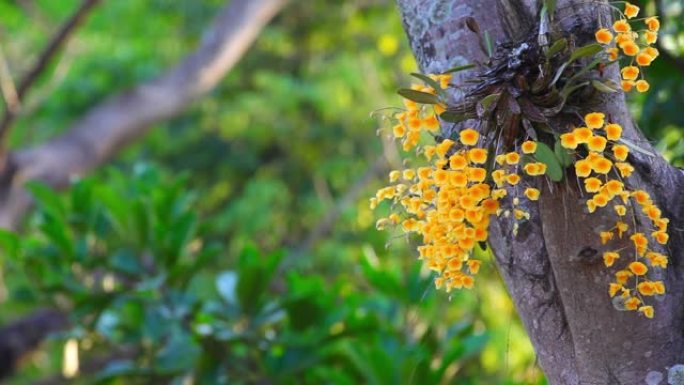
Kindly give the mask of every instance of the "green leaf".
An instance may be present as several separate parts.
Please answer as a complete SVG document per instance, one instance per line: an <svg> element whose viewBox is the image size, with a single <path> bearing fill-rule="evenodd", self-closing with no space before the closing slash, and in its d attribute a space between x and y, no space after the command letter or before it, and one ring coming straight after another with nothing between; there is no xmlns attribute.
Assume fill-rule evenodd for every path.
<svg viewBox="0 0 684 385"><path fill-rule="evenodd" d="M606 93L614 93L619 92L619 90L614 83L609 80L604 82L603 82L596 80L592 80L591 83L592 86L599 91Z"/></svg>
<svg viewBox="0 0 684 385"><path fill-rule="evenodd" d="M467 119L466 115L464 114L449 111L445 111L439 116L441 120L452 123L459 123Z"/></svg>
<svg viewBox="0 0 684 385"><path fill-rule="evenodd" d="M237 297L241 306L246 313L256 313L261 306L268 287L282 257L282 253L278 252L268 255L263 255L253 246L246 246L239 257L238 268Z"/></svg>
<svg viewBox="0 0 684 385"><path fill-rule="evenodd" d="M169 261L172 265L172 266L176 264L177 257L181 256L187 245L192 239L195 233L196 225L196 215L191 212L187 212L171 224L168 229L168 239L167 250L169 254Z"/></svg>
<svg viewBox="0 0 684 385"><path fill-rule="evenodd" d="M569 166L573 163L573 159L571 156L568 152L568 150L562 147L560 140L557 140L554 145L554 152L561 165L564 167L568 167Z"/></svg>
<svg viewBox="0 0 684 385"><path fill-rule="evenodd" d="M648 156L652 157L656 157L656 154L639 146L635 143L630 140L621 137L620 142L621 142L628 146L630 149Z"/></svg>
<svg viewBox="0 0 684 385"><path fill-rule="evenodd" d="M409 89L401 89L397 91L397 93L407 99L423 104L439 104L440 102L439 98L435 95L415 90Z"/></svg>
<svg viewBox="0 0 684 385"><path fill-rule="evenodd" d="M563 89L561 92L561 97L562 95L563 99L567 99L571 94L577 90L586 86L590 85L590 82L582 82L582 83L571 85L573 83L568 83Z"/></svg>
<svg viewBox="0 0 684 385"><path fill-rule="evenodd" d="M144 274L144 269L135 253L133 251L126 249L121 249L115 253L109 260L110 267L118 272L127 274L131 276L136 276Z"/></svg>
<svg viewBox="0 0 684 385"><path fill-rule="evenodd" d="M488 56L491 58L493 55L493 44L491 38L491 37L488 31L486 31L484 32L484 36L486 47L488 52Z"/></svg>
<svg viewBox="0 0 684 385"><path fill-rule="evenodd" d="M175 330L171 335L169 340L166 344L157 354L154 361L154 368L157 373L164 374L169 374L178 373L191 370L199 359L201 351L198 344L189 333L181 330Z"/></svg>
<svg viewBox="0 0 684 385"><path fill-rule="evenodd" d="M0 249L4 250L5 255L9 257L14 259L18 257L20 249L21 244L19 236L15 233L4 229L0 229Z"/></svg>
<svg viewBox="0 0 684 385"><path fill-rule="evenodd" d="M560 78L563 73L567 67L569 62L564 62L566 63L561 64L557 71L556 72L553 79L549 85L549 87L550 87L556 84L556 83Z"/></svg>
<svg viewBox="0 0 684 385"><path fill-rule="evenodd" d="M563 38L562 38L555 41L546 52L545 54L546 58L550 58L552 57L566 48L568 44L567 39Z"/></svg>
<svg viewBox="0 0 684 385"><path fill-rule="evenodd" d="M474 64L467 64L465 65L464 65L453 67L443 72L442 74L446 74L458 72L462 71L476 67L476 65Z"/></svg>
<svg viewBox="0 0 684 385"><path fill-rule="evenodd" d="M487 96L481 99L479 103L486 109L496 100L502 95L499 93L495 93L493 94L487 95Z"/></svg>
<svg viewBox="0 0 684 385"><path fill-rule="evenodd" d="M422 81L427 85L431 87L438 92L442 90L441 86L438 82L426 75L419 73L411 73L411 77L412 76Z"/></svg>
<svg viewBox="0 0 684 385"><path fill-rule="evenodd" d="M555 0L544 0L544 6L546 7L546 11L547 11L551 18L554 14L556 9L556 5L557 1Z"/></svg>
<svg viewBox="0 0 684 385"><path fill-rule="evenodd" d="M568 61L570 63L578 59L595 55L603 50L603 47L597 43L593 43L576 49L572 53Z"/></svg>
<svg viewBox="0 0 684 385"><path fill-rule="evenodd" d="M26 188L30 191L35 200L39 203L40 208L58 218L62 218L66 215L66 210L58 194L48 186L39 182L34 182L26 183Z"/></svg>
<svg viewBox="0 0 684 385"><path fill-rule="evenodd" d="M75 246L70 229L67 226L60 218L57 218L52 215L46 215L43 223L39 226L44 235L62 252L64 256L71 258L75 257Z"/></svg>
<svg viewBox="0 0 684 385"><path fill-rule="evenodd" d="M545 164L547 167L546 173L552 181L557 182L561 181L563 177L563 171L560 164L559 160L551 149L544 143L538 142L536 150L534 155L537 160Z"/></svg>

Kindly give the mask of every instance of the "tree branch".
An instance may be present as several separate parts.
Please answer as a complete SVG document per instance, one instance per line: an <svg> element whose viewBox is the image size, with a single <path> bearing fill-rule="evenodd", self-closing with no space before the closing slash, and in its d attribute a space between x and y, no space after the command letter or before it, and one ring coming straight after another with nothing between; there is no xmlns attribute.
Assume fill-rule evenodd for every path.
<svg viewBox="0 0 684 385"><path fill-rule="evenodd" d="M69 38L78 25L80 25L89 13L100 0L84 0L80 6L75 12L62 26L59 30L52 38L33 66L20 81L16 91L17 102L21 101L27 92L39 77ZM4 159L6 151L6 142L11 126L18 114L17 108L12 108L8 105L4 115L0 121L0 158Z"/></svg>
<svg viewBox="0 0 684 385"><path fill-rule="evenodd" d="M16 367L17 362L25 355L36 349L49 334L65 329L68 324L67 317L65 314L55 310L40 310L29 316L21 319L11 324L0 329L0 380L8 377L12 375Z"/></svg>
<svg viewBox="0 0 684 385"><path fill-rule="evenodd" d="M73 176L82 175L99 166L116 154L120 149L144 135L154 124L176 116L192 103L212 90L243 55L267 23L286 4L287 0L233 0L219 15L212 26L207 32L197 51L185 59L177 66L156 79L109 98L89 111L64 134L36 147L24 149L11 154L8 160L9 166L5 178L12 183L5 183L5 191L0 191L0 226L13 228L30 205L30 199L21 186L28 180L38 180L56 187L65 187Z"/></svg>

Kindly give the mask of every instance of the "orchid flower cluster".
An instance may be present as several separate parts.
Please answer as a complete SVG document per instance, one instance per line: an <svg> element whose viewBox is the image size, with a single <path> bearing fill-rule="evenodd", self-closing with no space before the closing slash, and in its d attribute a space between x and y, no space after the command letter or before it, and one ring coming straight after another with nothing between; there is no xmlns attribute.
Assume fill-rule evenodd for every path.
<svg viewBox="0 0 684 385"><path fill-rule="evenodd" d="M627 2L623 11L619 11L620 19L614 22L610 28L600 28L595 34L596 42L606 46L605 50L611 61L622 61L628 64L621 69L621 85L624 92L629 92L634 89L641 93L649 91L650 85L644 77L642 69L650 65L659 55L659 50L651 45L657 43L660 23L657 17L649 17L641 20L636 18L640 11L640 7ZM638 26L642 20L644 26Z"/></svg>
<svg viewBox="0 0 684 385"><path fill-rule="evenodd" d="M616 308L638 312L648 318L654 317L654 309L648 298L665 294L665 286L661 278L669 260L663 251L668 241L668 221L645 190L631 188L629 179L635 168L629 163L630 142L622 138L622 125L608 121L603 112L591 112L585 115L581 126L556 136L555 150L527 133L511 146L492 145L479 129L466 127L450 138L439 138L443 115L449 108L443 101L424 103L405 97L403 110L393 115L391 133L405 151L414 151L424 165L389 172L390 185L379 189L370 202L372 210L385 200L391 201L391 215L376 222L377 229L396 227L407 233L416 233L423 240L417 249L419 257L427 268L435 272L434 285L449 292L455 289L472 288L482 262L473 258L474 247L488 241L490 220L503 216L513 221L512 231L516 234L521 224L530 219L527 202L538 200L540 179L560 180L565 173L563 168L553 177L551 168L559 166L558 156L568 158L564 166L572 166L586 198L586 211L592 215L597 212L614 217L613 227L596 230L605 249L602 256L605 267L617 269L614 281L609 283L608 292ZM649 87L640 68L649 65L659 54L651 45L657 41L658 18L644 18L645 29L633 31L631 26L640 9L628 2L611 29L601 28L596 33L596 40L603 45L612 63L628 57L629 63L621 70L623 91L646 92ZM452 74L420 75L423 84L413 84L410 90L429 95L443 94L452 82ZM437 138L437 144L427 144L424 138Z"/></svg>

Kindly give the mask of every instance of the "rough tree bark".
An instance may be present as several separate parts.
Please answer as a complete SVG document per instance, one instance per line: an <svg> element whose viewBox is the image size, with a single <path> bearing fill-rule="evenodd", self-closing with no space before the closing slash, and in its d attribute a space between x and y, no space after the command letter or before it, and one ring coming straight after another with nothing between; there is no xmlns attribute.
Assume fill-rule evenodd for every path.
<svg viewBox="0 0 684 385"><path fill-rule="evenodd" d="M581 194L574 180L545 186L539 203L529 208L532 220L514 236L510 224L500 220L492 223L490 241L500 271L536 350L538 361L551 385L624 384L644 384L647 376L656 377L658 371L667 378L667 368L684 362L684 227L684 173L661 158L635 153L628 159L637 168L631 179L632 186L647 190L670 220L669 264L665 279L669 292L663 301L656 304L656 319L649 320L632 312L619 312L612 305L606 290L613 274L602 265L598 229L614 221L597 213L587 215ZM475 62L485 62L487 57L477 37L466 27L465 18L472 17L497 41L515 41L516 35L536 27L542 0L398 0L406 33L423 73L438 73L455 66ZM600 18L605 26L609 19L607 1L558 0L556 17L562 30L575 36L581 46L592 40ZM624 126L623 135L647 149L652 149L632 120L622 94L615 94L590 109L606 112L610 119ZM551 125L561 132L574 122L555 120ZM618 79L617 68L612 68L606 76ZM459 75L461 79L472 76L475 70Z"/></svg>

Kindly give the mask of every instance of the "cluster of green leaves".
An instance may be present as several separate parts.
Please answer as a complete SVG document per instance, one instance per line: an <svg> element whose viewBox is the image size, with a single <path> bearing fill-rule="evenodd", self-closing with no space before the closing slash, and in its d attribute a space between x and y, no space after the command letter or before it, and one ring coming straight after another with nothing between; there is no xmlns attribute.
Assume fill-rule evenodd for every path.
<svg viewBox="0 0 684 385"><path fill-rule="evenodd" d="M684 99L684 46L684 10L680 0L659 0L660 7L656 8L656 1L650 0L641 2L649 16L658 14L663 27L660 32L660 42L662 50L667 55L661 55L648 69L648 80L651 86L648 95L644 94L632 96L629 100L631 109L635 116L640 127L647 137L670 162L680 167L684 167L684 116L681 112L681 106Z"/></svg>
<svg viewBox="0 0 684 385"><path fill-rule="evenodd" d="M186 177L171 179L155 168L139 166L129 175L110 169L104 183L92 178L77 181L64 197L39 184L30 186L39 208L28 225L37 230L25 238L5 231L0 238L7 272L15 277L10 296L22 293L38 304L51 304L70 315L73 328L52 341L53 345L74 337L80 342L83 363L111 352L125 351L127 357L110 362L102 371L80 377L82 383L183 383L189 379L198 384L249 384L275 381L280 384L444 384L454 379L457 371L477 371L476 361L490 335L476 326L473 316L447 326L428 321L443 310L434 296L425 295L432 286L431 278L415 265L406 271L382 269L371 256L361 259L358 272L365 286L358 288L341 279L330 280L293 271L282 271L284 252L262 254L253 246L245 247L230 269L222 269L226 248L205 240L193 206L196 195L185 192Z"/></svg>

